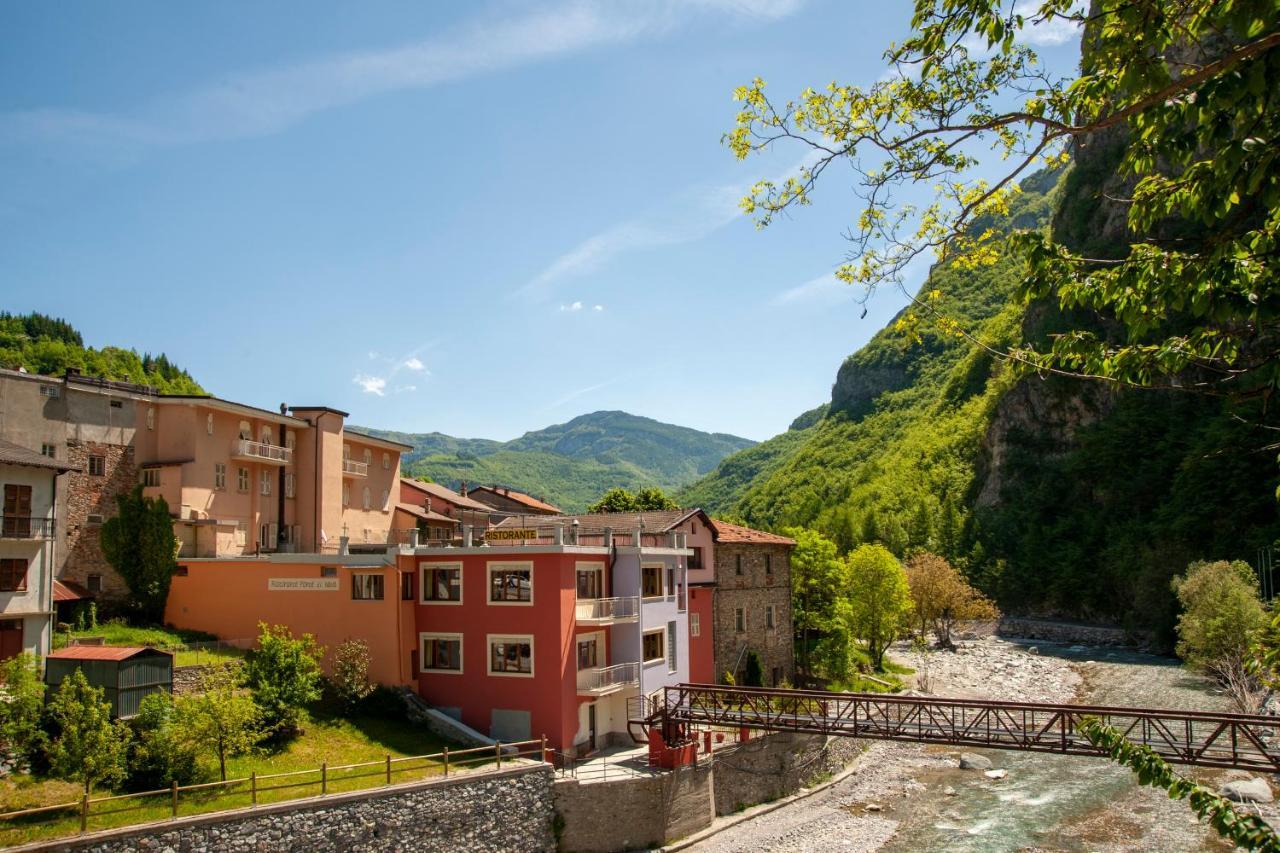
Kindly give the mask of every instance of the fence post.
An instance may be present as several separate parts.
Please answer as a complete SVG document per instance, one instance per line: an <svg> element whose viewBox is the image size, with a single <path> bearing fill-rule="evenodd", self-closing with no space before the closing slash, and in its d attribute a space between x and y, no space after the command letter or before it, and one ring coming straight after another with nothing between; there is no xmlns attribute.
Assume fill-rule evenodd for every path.
<svg viewBox="0 0 1280 853"><path fill-rule="evenodd" d="M545 734L541 737L541 753L540 758L543 763L548 763L547 752L547 738Z"/></svg>
<svg viewBox="0 0 1280 853"><path fill-rule="evenodd" d="M251 773L251 805L256 806L257 804L257 788L256 771Z"/></svg>
<svg viewBox="0 0 1280 853"><path fill-rule="evenodd" d="M391 758L390 754L386 754L386 784L390 785L392 780L391 773Z"/></svg>
<svg viewBox="0 0 1280 853"><path fill-rule="evenodd" d="M89 805L89 795L86 793L82 795L80 821L80 829L81 833L85 832L87 828Z"/></svg>
<svg viewBox="0 0 1280 853"><path fill-rule="evenodd" d="M327 762L323 762L321 768L321 793L322 795L327 793Z"/></svg>
<svg viewBox="0 0 1280 853"><path fill-rule="evenodd" d="M501 742L497 741L495 744L495 754L496 758L497 766L500 770L501 764Z"/></svg>
<svg viewBox="0 0 1280 853"><path fill-rule="evenodd" d="M176 818L178 816L179 802L179 796L178 785L175 779L171 781L171 796L172 816Z"/></svg>
<svg viewBox="0 0 1280 853"><path fill-rule="evenodd" d="M446 745L443 749L443 775L447 777L449 769L449 749Z"/></svg>

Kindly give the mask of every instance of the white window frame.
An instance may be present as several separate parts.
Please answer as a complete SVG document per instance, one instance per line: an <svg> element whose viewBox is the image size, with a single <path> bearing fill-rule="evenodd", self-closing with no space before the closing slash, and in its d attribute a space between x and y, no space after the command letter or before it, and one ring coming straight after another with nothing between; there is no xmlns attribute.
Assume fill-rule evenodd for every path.
<svg viewBox="0 0 1280 853"><path fill-rule="evenodd" d="M285 498L296 498L296 478L294 473L290 472L286 472L285 477Z"/></svg>
<svg viewBox="0 0 1280 853"><path fill-rule="evenodd" d="M389 490L383 489L381 496L380 510L384 512L388 512Z"/></svg>
<svg viewBox="0 0 1280 853"><path fill-rule="evenodd" d="M155 409L152 407L147 407L145 418L146 428L149 430L154 430L155 422Z"/></svg>
<svg viewBox="0 0 1280 853"><path fill-rule="evenodd" d="M40 384L40 395L51 399L55 399L59 397L59 389L56 385Z"/></svg>
<svg viewBox="0 0 1280 853"><path fill-rule="evenodd" d="M486 573L485 596L487 604L491 606L533 606L536 595L534 577L534 565L532 561L505 561L494 561L486 563ZM501 601L492 601L492 576L495 570L527 570L529 574L529 585L530 596L528 601L505 600Z"/></svg>
<svg viewBox="0 0 1280 853"><path fill-rule="evenodd" d="M420 632L418 650L419 654L418 667L419 674L446 675L463 675L465 671L465 639L463 633L435 632ZM426 640L449 640L458 642L458 669L445 669L423 666L426 659L425 648Z"/></svg>
<svg viewBox="0 0 1280 853"><path fill-rule="evenodd" d="M41 454L52 459L56 459L57 450L56 445L48 443L42 443Z"/></svg>
<svg viewBox="0 0 1280 853"><path fill-rule="evenodd" d="M641 651L642 661L642 665L649 665L659 663L665 663L667 656L666 639L667 627L665 624L660 627L646 630L642 632ZM650 635L657 635L661 642L661 650L659 656L652 658L644 658L644 638Z"/></svg>
<svg viewBox="0 0 1280 853"><path fill-rule="evenodd" d="M362 455L362 460L366 466L367 469L372 467L372 450L365 448Z"/></svg>
<svg viewBox="0 0 1280 853"><path fill-rule="evenodd" d="M462 605L465 597L465 578L462 561L440 562L424 561L419 564L418 603L424 605L440 605L449 606ZM425 577L427 570L457 569L459 575L458 592L459 600L442 600L425 598L427 583Z"/></svg>
<svg viewBox="0 0 1280 853"><path fill-rule="evenodd" d="M645 563L641 565L640 580L640 597L650 600L654 600L667 597L665 588L666 580L666 564L659 562L657 563ZM646 594L644 590L644 574L646 569L656 569L658 573L659 583L659 593L651 595Z"/></svg>
<svg viewBox="0 0 1280 853"><path fill-rule="evenodd" d="M105 455L89 454L87 460L86 472L91 476L100 477L105 476L106 460ZM98 465L93 464L96 459L98 461ZM94 467L100 469L95 472Z"/></svg>
<svg viewBox="0 0 1280 853"><path fill-rule="evenodd" d="M242 466L238 466L237 473L237 491L240 493L250 493L252 484L249 468Z"/></svg>
<svg viewBox="0 0 1280 853"><path fill-rule="evenodd" d="M380 602L386 600L386 579L384 573L380 572L353 572L351 574L351 600L355 602ZM356 583L357 577L376 577L382 579L382 597L377 597L359 598L355 597Z"/></svg>
<svg viewBox="0 0 1280 853"><path fill-rule="evenodd" d="M362 490L362 507L364 511L368 511L371 507L371 495L369 487L365 486Z"/></svg>
<svg viewBox="0 0 1280 853"><path fill-rule="evenodd" d="M350 484L344 483L342 487L342 506L345 508L350 506Z"/></svg>
<svg viewBox="0 0 1280 853"><path fill-rule="evenodd" d="M151 488L160 487L161 483L160 476L160 468L144 468L142 472L142 484L144 488Z"/></svg>
<svg viewBox="0 0 1280 853"><path fill-rule="evenodd" d="M243 420L239 422L238 431L238 437L242 440L252 440L252 429L249 421Z"/></svg>
<svg viewBox="0 0 1280 853"><path fill-rule="evenodd" d="M271 445L273 436L272 431L269 425L263 425L259 431L259 443L266 445Z"/></svg>
<svg viewBox="0 0 1280 853"><path fill-rule="evenodd" d="M605 598L607 595L605 572L606 564L602 562L578 561L575 564L574 584L575 600L596 600L594 599L582 599L577 596L578 585L577 578L577 574L588 572L597 574L599 578L598 586L601 594L599 598Z"/></svg>
<svg viewBox="0 0 1280 853"><path fill-rule="evenodd" d="M226 487L226 478L227 472L225 463L218 462L214 464L214 491L225 491Z"/></svg>
<svg viewBox="0 0 1280 853"><path fill-rule="evenodd" d="M390 454L386 452L382 452L382 464L383 470L390 470Z"/></svg>
<svg viewBox="0 0 1280 853"><path fill-rule="evenodd" d="M266 469L265 469L260 472L260 494L263 496L267 496L271 495L271 471Z"/></svg>
<svg viewBox="0 0 1280 853"><path fill-rule="evenodd" d="M690 624L690 637L697 638L701 637L701 627L700 612L692 612L689 614Z"/></svg>
<svg viewBox="0 0 1280 853"><path fill-rule="evenodd" d="M665 654L669 673L675 673L678 669L678 629L676 621L668 621L666 628L666 636L664 641L666 645Z"/></svg>
<svg viewBox="0 0 1280 853"><path fill-rule="evenodd" d="M488 675L494 677L533 678L536 673L536 650L534 634L486 634L486 670ZM526 673L518 672L500 672L492 670L493 653L493 646L495 642L508 643L528 643L529 647L530 671Z"/></svg>
<svg viewBox="0 0 1280 853"><path fill-rule="evenodd" d="M206 433L211 436L214 434L214 415L210 412L206 417Z"/></svg>
<svg viewBox="0 0 1280 853"><path fill-rule="evenodd" d="M290 450L294 450L296 447L296 436L295 432L287 429L285 439L285 447Z"/></svg>

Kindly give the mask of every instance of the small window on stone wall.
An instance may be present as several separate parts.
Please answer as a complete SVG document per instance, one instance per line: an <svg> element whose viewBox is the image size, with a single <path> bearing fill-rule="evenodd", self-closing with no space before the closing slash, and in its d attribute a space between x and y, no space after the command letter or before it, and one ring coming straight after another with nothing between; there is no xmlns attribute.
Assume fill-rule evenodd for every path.
<svg viewBox="0 0 1280 853"><path fill-rule="evenodd" d="M91 476L96 476L100 477L105 475L105 457L98 455L90 455L88 458L88 474Z"/></svg>
<svg viewBox="0 0 1280 853"><path fill-rule="evenodd" d="M99 574L88 574L86 577L86 588L91 593L100 593L102 590L102 576Z"/></svg>
<svg viewBox="0 0 1280 853"><path fill-rule="evenodd" d="M86 518L86 522L91 525L99 525L103 523L104 518L102 514L88 514Z"/></svg>

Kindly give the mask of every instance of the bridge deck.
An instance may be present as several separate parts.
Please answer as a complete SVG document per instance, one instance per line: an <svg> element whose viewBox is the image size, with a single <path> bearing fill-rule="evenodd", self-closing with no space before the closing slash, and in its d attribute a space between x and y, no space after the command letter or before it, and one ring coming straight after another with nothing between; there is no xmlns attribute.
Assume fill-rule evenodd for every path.
<svg viewBox="0 0 1280 853"><path fill-rule="evenodd" d="M1280 772L1280 718L1223 713L884 695L683 684L665 688L664 705L654 717L663 724L669 741L679 725L724 726L966 746L1098 756L1102 754L1077 729L1084 717L1095 717L1121 731L1129 740L1146 746L1171 763Z"/></svg>

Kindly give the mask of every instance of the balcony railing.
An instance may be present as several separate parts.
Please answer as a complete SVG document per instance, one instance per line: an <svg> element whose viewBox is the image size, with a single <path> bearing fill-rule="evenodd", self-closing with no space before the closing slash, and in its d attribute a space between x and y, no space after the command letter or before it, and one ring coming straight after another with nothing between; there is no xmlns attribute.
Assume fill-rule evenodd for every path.
<svg viewBox="0 0 1280 853"><path fill-rule="evenodd" d="M576 604L576 618L578 622L602 624L616 622L633 621L639 617L639 596L590 599L579 599Z"/></svg>
<svg viewBox="0 0 1280 853"><path fill-rule="evenodd" d="M291 464L293 451L288 448L246 439L235 439L232 443L231 455L235 458L241 458L281 465Z"/></svg>
<svg viewBox="0 0 1280 853"><path fill-rule="evenodd" d="M368 471L368 464L363 462L347 459L343 459L343 472L344 476L361 477L367 477Z"/></svg>
<svg viewBox="0 0 1280 853"><path fill-rule="evenodd" d="M38 540L50 538L52 533L52 522L46 518L32 516L0 515L0 538L7 539Z"/></svg>
<svg viewBox="0 0 1280 853"><path fill-rule="evenodd" d="M627 662L609 666L592 668L579 670L577 676L578 693L599 696L639 684L639 662Z"/></svg>

